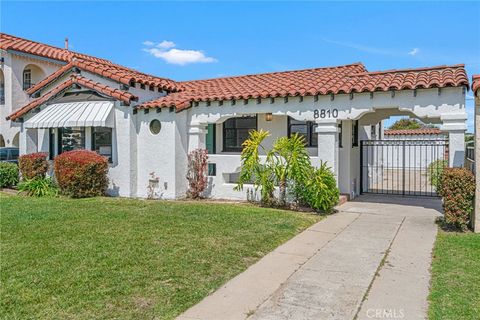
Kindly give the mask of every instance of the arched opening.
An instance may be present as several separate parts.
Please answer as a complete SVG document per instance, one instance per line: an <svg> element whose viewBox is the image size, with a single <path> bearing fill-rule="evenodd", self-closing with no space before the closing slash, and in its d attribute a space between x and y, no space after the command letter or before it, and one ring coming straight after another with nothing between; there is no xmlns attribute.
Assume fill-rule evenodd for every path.
<svg viewBox="0 0 480 320"><path fill-rule="evenodd" d="M447 135L438 128L437 124L441 123L441 119L424 116L419 116L411 111L395 108L377 109L370 113L366 113L359 119L360 127L365 131L362 135L359 153L360 159L360 184L362 193L389 194L412 196L437 196L437 187L434 179L448 164L448 146ZM376 137L370 128L379 123L381 129Z"/></svg>
<svg viewBox="0 0 480 320"><path fill-rule="evenodd" d="M19 133L20 135L19 131L14 137L12 143L12 145L13 147L17 147L18 149L19 145Z"/></svg>
<svg viewBox="0 0 480 320"><path fill-rule="evenodd" d="M0 134L0 147L5 147L5 141L3 137L4 136Z"/></svg>
<svg viewBox="0 0 480 320"><path fill-rule="evenodd" d="M22 76L23 82L23 90L26 90L33 86L40 81L45 78L45 72L38 66L33 64L29 64L24 68Z"/></svg>
<svg viewBox="0 0 480 320"><path fill-rule="evenodd" d="M4 70L0 69L0 105L6 104L5 103L5 84L3 71Z"/></svg>

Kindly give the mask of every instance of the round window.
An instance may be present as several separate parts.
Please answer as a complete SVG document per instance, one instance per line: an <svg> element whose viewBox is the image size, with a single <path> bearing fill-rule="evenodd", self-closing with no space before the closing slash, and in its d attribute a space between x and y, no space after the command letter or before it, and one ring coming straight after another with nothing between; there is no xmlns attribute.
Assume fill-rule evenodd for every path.
<svg viewBox="0 0 480 320"><path fill-rule="evenodd" d="M160 132L161 128L161 124L159 120L155 119L151 121L149 127L152 134L156 135Z"/></svg>

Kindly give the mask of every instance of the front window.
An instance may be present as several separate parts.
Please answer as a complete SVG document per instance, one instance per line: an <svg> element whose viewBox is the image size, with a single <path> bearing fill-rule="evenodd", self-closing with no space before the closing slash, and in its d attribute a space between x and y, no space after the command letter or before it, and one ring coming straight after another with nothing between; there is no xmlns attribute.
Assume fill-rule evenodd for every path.
<svg viewBox="0 0 480 320"><path fill-rule="evenodd" d="M5 104L5 87L3 82L1 83L0 84L0 104Z"/></svg>
<svg viewBox="0 0 480 320"><path fill-rule="evenodd" d="M317 147L318 143L318 135L315 131L317 124L311 121L299 121L292 118L288 118L288 134L289 138L292 134L297 134L304 137L307 147Z"/></svg>
<svg viewBox="0 0 480 320"><path fill-rule="evenodd" d="M23 90L27 90L28 89L33 85L32 82L32 73L30 69L25 69L23 72Z"/></svg>
<svg viewBox="0 0 480 320"><path fill-rule="evenodd" d="M352 147L358 147L359 143L359 129L358 120L356 120L352 122Z"/></svg>
<svg viewBox="0 0 480 320"><path fill-rule="evenodd" d="M81 149L85 149L85 128L83 127L74 128L70 127L65 128L59 128L59 149L58 154L68 151Z"/></svg>
<svg viewBox="0 0 480 320"><path fill-rule="evenodd" d="M93 127L92 130L92 150L98 153L103 156L107 157L110 163L112 160L112 129L104 127Z"/></svg>
<svg viewBox="0 0 480 320"><path fill-rule="evenodd" d="M257 116L251 117L245 117L233 118L226 120L223 124L223 151L230 152L241 152L243 142L249 137L249 133L253 130L257 130Z"/></svg>

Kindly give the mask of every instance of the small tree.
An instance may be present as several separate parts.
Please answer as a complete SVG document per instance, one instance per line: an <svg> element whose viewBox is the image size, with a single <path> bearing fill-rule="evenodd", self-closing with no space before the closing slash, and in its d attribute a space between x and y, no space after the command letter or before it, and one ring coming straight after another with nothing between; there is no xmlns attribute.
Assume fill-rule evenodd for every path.
<svg viewBox="0 0 480 320"><path fill-rule="evenodd" d="M206 188L208 183L207 175L208 163L208 153L206 149L195 149L188 154L188 160L187 179L189 184L189 188L187 192L187 196L193 199L198 199Z"/></svg>
<svg viewBox="0 0 480 320"><path fill-rule="evenodd" d="M404 118L405 119L400 119L398 120L389 127L389 129L395 130L410 129L419 129L424 127L424 125L417 120L416 119L412 119Z"/></svg>

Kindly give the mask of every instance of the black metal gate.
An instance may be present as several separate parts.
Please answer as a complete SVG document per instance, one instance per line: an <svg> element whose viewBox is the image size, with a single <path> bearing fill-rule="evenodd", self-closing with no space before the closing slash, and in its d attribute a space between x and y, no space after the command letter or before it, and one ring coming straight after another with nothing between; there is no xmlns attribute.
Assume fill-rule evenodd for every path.
<svg viewBox="0 0 480 320"><path fill-rule="evenodd" d="M436 187L436 181L444 167L448 166L448 141L443 140L361 140L360 157L360 184L362 193L390 194L414 196L437 196Z"/></svg>

